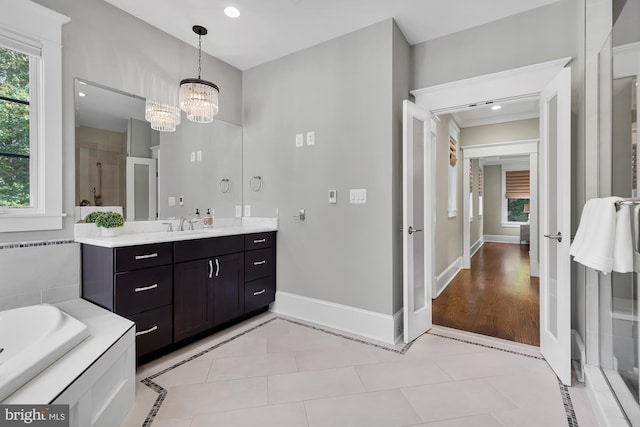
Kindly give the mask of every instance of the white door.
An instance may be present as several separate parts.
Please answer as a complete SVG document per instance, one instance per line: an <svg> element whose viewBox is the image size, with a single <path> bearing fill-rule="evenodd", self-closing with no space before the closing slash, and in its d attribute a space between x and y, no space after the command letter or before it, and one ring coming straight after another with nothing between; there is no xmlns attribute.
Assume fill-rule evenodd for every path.
<svg viewBox="0 0 640 427"><path fill-rule="evenodd" d="M433 237L432 204L433 186L427 181L426 166L432 157L430 153L431 147L427 139L430 134L430 117L428 111L405 99L403 103L403 267L403 301L404 343L410 342L431 328L432 321L431 279L432 275L431 255L425 240Z"/></svg>
<svg viewBox="0 0 640 427"><path fill-rule="evenodd" d="M571 300L570 246L571 156L571 81L570 68L565 68L541 91L540 104L540 137L541 145L540 202L539 206L540 232L544 237L540 239L540 351L562 382L571 385L571 344L570 340Z"/></svg>
<svg viewBox="0 0 640 427"><path fill-rule="evenodd" d="M156 181L157 159L149 158L132 157L130 156L126 158L126 221L141 220L155 220L157 216L157 179Z"/></svg>

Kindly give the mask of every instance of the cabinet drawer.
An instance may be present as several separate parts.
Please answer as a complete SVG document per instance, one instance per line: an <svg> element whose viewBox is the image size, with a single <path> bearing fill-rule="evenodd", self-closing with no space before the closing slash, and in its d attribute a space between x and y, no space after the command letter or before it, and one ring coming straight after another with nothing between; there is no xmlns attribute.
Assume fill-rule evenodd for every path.
<svg viewBox="0 0 640 427"><path fill-rule="evenodd" d="M138 358L151 352L172 344L172 306L165 306L137 314L125 316L136 323L136 354Z"/></svg>
<svg viewBox="0 0 640 427"><path fill-rule="evenodd" d="M164 306L172 303L172 297L173 267L171 265L157 267L115 274L115 312L122 315L128 315L143 312L158 307Z"/></svg>
<svg viewBox="0 0 640 427"><path fill-rule="evenodd" d="M115 248L115 271L120 272L152 267L162 265L171 264L173 260L172 255L172 243L158 243L160 244L140 245L138 246Z"/></svg>
<svg viewBox="0 0 640 427"><path fill-rule="evenodd" d="M250 250L268 248L273 246L275 233L273 232L268 232L264 233L260 233L245 235L245 250L249 251Z"/></svg>
<svg viewBox="0 0 640 427"><path fill-rule="evenodd" d="M245 281L252 281L264 277L273 275L274 261L273 252L271 248L245 252Z"/></svg>
<svg viewBox="0 0 640 427"><path fill-rule="evenodd" d="M213 257L228 254L240 252L244 251L243 236L225 236L220 237L174 242L174 263Z"/></svg>
<svg viewBox="0 0 640 427"><path fill-rule="evenodd" d="M275 280L273 276L268 277L245 283L245 313L253 311L266 306L275 300Z"/></svg>

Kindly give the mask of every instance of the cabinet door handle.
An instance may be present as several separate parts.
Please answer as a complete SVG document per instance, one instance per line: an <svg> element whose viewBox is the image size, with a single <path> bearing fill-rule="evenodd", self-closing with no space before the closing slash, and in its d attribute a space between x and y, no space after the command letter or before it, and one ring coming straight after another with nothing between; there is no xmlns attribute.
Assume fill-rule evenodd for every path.
<svg viewBox="0 0 640 427"><path fill-rule="evenodd" d="M212 278L213 272L213 265L211 260L207 261L209 262L209 276L207 277Z"/></svg>
<svg viewBox="0 0 640 427"><path fill-rule="evenodd" d="M220 268L219 262L217 258L216 259L215 261L216 265L216 271L215 276L217 277L219 276Z"/></svg>
<svg viewBox="0 0 640 427"><path fill-rule="evenodd" d="M143 335L156 331L158 328L158 326L153 326L153 327L143 331L136 332L136 334L134 335L139 336Z"/></svg>
<svg viewBox="0 0 640 427"><path fill-rule="evenodd" d="M137 255L135 256L135 260L139 260L153 258L159 257L157 251L156 253L141 255Z"/></svg>
<svg viewBox="0 0 640 427"><path fill-rule="evenodd" d="M266 241L266 239L254 239L253 242L255 244L261 243L265 243Z"/></svg>
<svg viewBox="0 0 640 427"><path fill-rule="evenodd" d="M263 261L256 261L252 264L255 266L262 265L266 263L266 260L261 260Z"/></svg>
<svg viewBox="0 0 640 427"><path fill-rule="evenodd" d="M262 290L254 292L253 295L255 296L260 295L266 292L266 289L262 289Z"/></svg>
<svg viewBox="0 0 640 427"><path fill-rule="evenodd" d="M152 285L144 287L137 287L133 290L136 292L141 292L150 290L154 289L158 287L158 285L157 283Z"/></svg>

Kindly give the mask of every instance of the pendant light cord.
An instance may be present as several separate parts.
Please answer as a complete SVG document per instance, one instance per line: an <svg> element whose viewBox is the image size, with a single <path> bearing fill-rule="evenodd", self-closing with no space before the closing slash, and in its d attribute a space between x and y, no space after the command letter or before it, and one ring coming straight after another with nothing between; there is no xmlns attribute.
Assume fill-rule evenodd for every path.
<svg viewBox="0 0 640 427"><path fill-rule="evenodd" d="M199 34L199 55L198 60L199 64L198 71L198 79L201 79L201 52L202 48L201 47L201 43L202 35Z"/></svg>

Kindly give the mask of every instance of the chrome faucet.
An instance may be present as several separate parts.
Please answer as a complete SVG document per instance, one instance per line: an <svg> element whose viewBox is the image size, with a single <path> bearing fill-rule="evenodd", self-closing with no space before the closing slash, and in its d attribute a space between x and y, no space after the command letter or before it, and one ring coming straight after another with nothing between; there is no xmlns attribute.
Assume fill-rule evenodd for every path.
<svg viewBox="0 0 640 427"><path fill-rule="evenodd" d="M165 225L169 226L168 227L167 231L169 232L173 232L173 230L172 223L170 222L164 222L161 224Z"/></svg>
<svg viewBox="0 0 640 427"><path fill-rule="evenodd" d="M184 224L186 220L187 219L183 216L181 216L179 221L179 225L178 230L180 231L184 231Z"/></svg>

